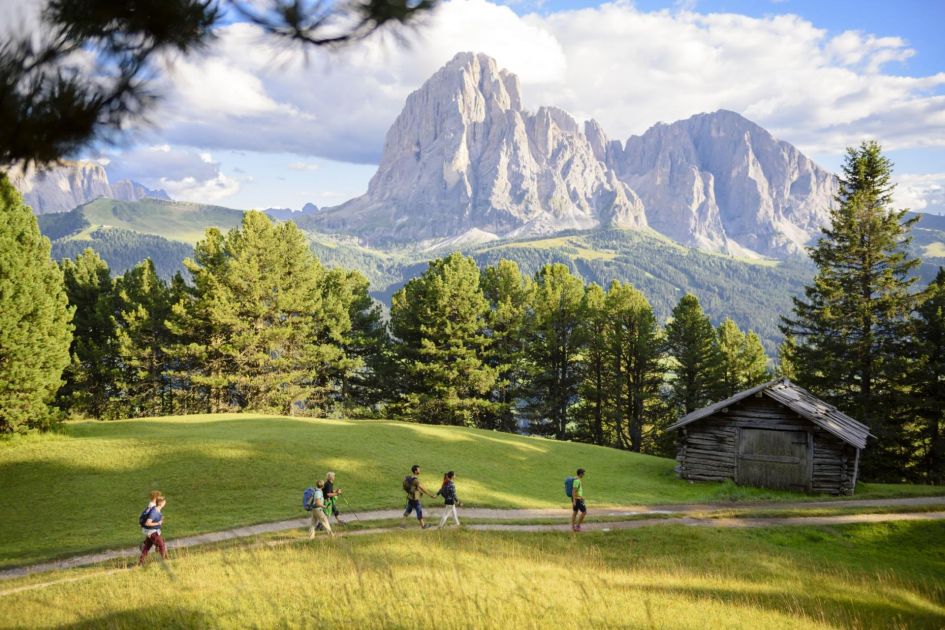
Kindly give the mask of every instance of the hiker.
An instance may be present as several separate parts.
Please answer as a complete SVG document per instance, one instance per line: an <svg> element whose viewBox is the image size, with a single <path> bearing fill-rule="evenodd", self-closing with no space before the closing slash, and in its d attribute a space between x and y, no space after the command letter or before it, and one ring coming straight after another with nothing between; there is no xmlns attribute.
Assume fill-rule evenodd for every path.
<svg viewBox="0 0 945 630"><path fill-rule="evenodd" d="M331 471L327 472L323 490L325 499L326 509L326 514L334 516L337 524L343 525L346 523L340 519L340 512L337 506L337 497L341 495L343 491L340 489L334 489L335 473Z"/></svg>
<svg viewBox="0 0 945 630"><path fill-rule="evenodd" d="M140 547L141 552L138 564L142 565L152 546L156 547L160 553L163 560L168 559L165 542L162 536L163 510L166 504L166 498L160 495L154 498L154 505L147 508L139 518L139 522L142 528L142 532L145 536L145 540Z"/></svg>
<svg viewBox="0 0 945 630"><path fill-rule="evenodd" d="M572 510L571 523L572 531L581 532L581 525L586 515L586 509L585 500L583 492L583 478L585 471L582 467L576 470L576 477L573 481L571 496L572 502Z"/></svg>
<svg viewBox="0 0 945 630"><path fill-rule="evenodd" d="M442 485L436 494L444 498L445 508L438 527L443 528L451 514L456 526L460 526L456 506L461 505L456 494L456 490L454 480L455 475L454 471L449 471L444 476Z"/></svg>
<svg viewBox="0 0 945 630"><path fill-rule="evenodd" d="M422 494L432 497L436 496L429 493L421 484L419 480L420 470L420 465L414 465L411 469L411 474L404 478L403 485L405 491L407 495L407 503L402 521L402 527L406 525L406 517L413 511L415 511L419 523L422 529L428 528L423 519L422 507L420 501Z"/></svg>
<svg viewBox="0 0 945 630"><path fill-rule="evenodd" d="M321 480L317 480L315 486L311 504L311 518L309 530L309 539L314 539L316 530L316 524L322 529L326 530L330 536L334 536L332 532L326 511L326 506L324 496L324 490L325 482Z"/></svg>

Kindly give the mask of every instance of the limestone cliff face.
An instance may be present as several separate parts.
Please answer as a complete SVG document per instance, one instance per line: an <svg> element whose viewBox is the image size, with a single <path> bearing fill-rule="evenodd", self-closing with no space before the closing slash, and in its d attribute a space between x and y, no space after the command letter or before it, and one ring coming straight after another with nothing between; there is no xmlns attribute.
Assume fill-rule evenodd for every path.
<svg viewBox="0 0 945 630"><path fill-rule="evenodd" d="M405 107L388 133L381 162L366 195L318 215L322 229L353 232L370 242L403 242L452 237L469 232L508 236L544 234L569 229L585 229L601 226L642 227L646 225L640 200L595 154L590 142L573 118L559 109L543 107L533 114L523 109L517 77L497 67L495 61L482 54L460 53L407 99Z"/></svg>
<svg viewBox="0 0 945 630"><path fill-rule="evenodd" d="M110 185L111 191L110 198L126 201L135 201L146 198L153 198L166 200L170 201L171 199L165 190L156 190L150 189L139 183L128 179L123 179Z"/></svg>
<svg viewBox="0 0 945 630"><path fill-rule="evenodd" d="M791 146L740 115L723 110L670 124L660 124L624 143L609 139L598 123L589 120L581 127L563 110L543 106L533 113L523 110L518 79L483 54L460 53L407 99L406 105L387 134L382 160L366 194L337 207L325 209L316 219L319 229L352 233L369 242L384 244L463 238L479 240L601 227L652 228L679 242L702 249L740 255L782 256L800 253L826 223L837 180Z"/></svg>
<svg viewBox="0 0 945 630"><path fill-rule="evenodd" d="M649 224L658 231L682 243L700 248L736 254L753 252L776 257L803 252L804 245L817 235L826 222L837 187L836 178L816 165L790 144L777 140L767 131L736 113L722 110L711 114L702 114L668 125L656 125L640 136L631 137L622 151L613 151L605 158L622 180L639 194L644 203Z"/></svg>
<svg viewBox="0 0 945 630"><path fill-rule="evenodd" d="M78 206L100 197L105 197L128 201L134 201L147 197L154 197L169 200L168 194L164 190L153 191L136 182L125 180L110 184L104 167L93 161L68 162L43 170L13 168L8 173L11 183L23 196L27 205L31 206L35 214L67 212Z"/></svg>

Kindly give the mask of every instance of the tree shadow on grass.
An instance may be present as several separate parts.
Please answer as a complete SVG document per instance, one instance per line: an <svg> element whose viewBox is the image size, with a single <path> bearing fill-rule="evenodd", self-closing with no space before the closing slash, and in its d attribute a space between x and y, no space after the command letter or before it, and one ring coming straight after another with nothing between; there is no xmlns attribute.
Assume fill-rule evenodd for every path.
<svg viewBox="0 0 945 630"><path fill-rule="evenodd" d="M220 620L211 617L202 611L179 607L170 607L163 605L115 611L93 618L86 619L59 627L72 630L89 629L130 629L139 630L143 628L182 629L209 628L220 626Z"/></svg>

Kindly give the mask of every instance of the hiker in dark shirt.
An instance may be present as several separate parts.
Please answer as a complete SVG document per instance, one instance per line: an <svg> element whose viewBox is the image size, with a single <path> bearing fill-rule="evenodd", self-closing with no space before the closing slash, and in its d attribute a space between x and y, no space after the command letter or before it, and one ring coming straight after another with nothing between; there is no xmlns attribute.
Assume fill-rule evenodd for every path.
<svg viewBox="0 0 945 630"><path fill-rule="evenodd" d="M436 494L444 498L445 508L438 527L443 528L451 514L456 526L460 525L456 508L460 503L457 496L454 480L455 475L454 471L449 471L444 476L442 486Z"/></svg>
<svg viewBox="0 0 945 630"><path fill-rule="evenodd" d="M163 514L162 512L166 503L166 499L162 496L155 498L155 505L148 508L147 515L143 517L142 528L142 532L145 536L145 540L140 547L141 551L138 564L142 565L152 546L156 547L164 560L168 558L165 542L162 536Z"/></svg>
<svg viewBox="0 0 945 630"><path fill-rule="evenodd" d="M421 528L426 528L427 526L424 522L422 508L420 501L423 494L431 497L435 496L427 491L419 482L420 469L420 465L414 465L411 470L412 474L405 477L403 484L407 497L407 503L403 517L402 526L406 526L406 518L411 512L415 511Z"/></svg>
<svg viewBox="0 0 945 630"><path fill-rule="evenodd" d="M336 498L342 494L342 489L334 487L335 473L329 470L326 474L323 491L326 508L326 514L330 513L335 519L338 524L344 525L345 523L340 518L340 512L337 506L337 502Z"/></svg>

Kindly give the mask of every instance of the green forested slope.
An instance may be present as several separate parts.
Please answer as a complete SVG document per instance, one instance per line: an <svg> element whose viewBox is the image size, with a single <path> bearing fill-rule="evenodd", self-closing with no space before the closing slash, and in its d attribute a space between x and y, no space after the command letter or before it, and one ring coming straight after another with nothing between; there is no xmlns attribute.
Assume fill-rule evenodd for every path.
<svg viewBox="0 0 945 630"><path fill-rule="evenodd" d="M767 352L773 355L781 337L777 328L779 316L789 311L792 298L812 276L812 267L806 259L752 261L701 252L683 247L656 233L612 229L492 243L463 249L482 266L494 264L501 258L513 260L529 275L545 264L559 261L586 280L606 287L613 279L632 283L646 294L660 320L665 320L674 304L688 291L695 293L714 324L729 316L743 329L754 329L761 336ZM114 273L121 273L146 257L152 257L161 276L168 278L178 270L208 226L226 230L238 224L243 211L215 206L150 199L134 202L97 199L67 214L38 216L42 230L53 242L53 257L73 257L87 247L92 247L108 262ZM371 283L372 293L384 303L408 280L422 273L430 259L446 254L449 250L420 251L416 250L384 251L361 247L351 240L308 231L312 249L326 266L352 268L364 273ZM945 265L945 218L924 214L914 230L913 253L924 259L920 274L923 284L931 280L938 266ZM299 220L303 229L310 228L304 217Z"/></svg>

